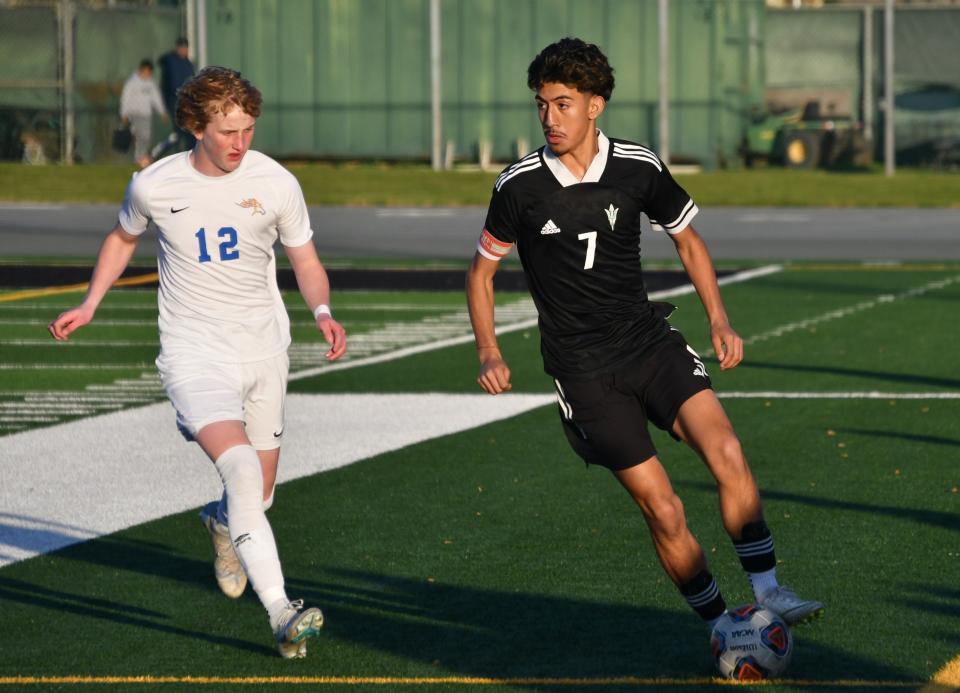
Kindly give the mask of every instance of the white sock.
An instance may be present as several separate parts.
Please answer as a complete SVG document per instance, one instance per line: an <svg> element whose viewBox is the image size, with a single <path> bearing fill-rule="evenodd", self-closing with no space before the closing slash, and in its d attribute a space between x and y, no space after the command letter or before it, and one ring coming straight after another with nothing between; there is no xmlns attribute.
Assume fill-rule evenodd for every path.
<svg viewBox="0 0 960 693"><path fill-rule="evenodd" d="M226 489L223 494L217 508L217 521L224 526L228 526L228 507ZM264 512L268 511L272 506L274 502L276 486L274 485L270 495L263 503L263 508Z"/></svg>
<svg viewBox="0 0 960 693"><path fill-rule="evenodd" d="M280 623L280 618L290 602L284 597L276 600L269 605L267 607L271 628L275 633Z"/></svg>
<svg viewBox="0 0 960 693"><path fill-rule="evenodd" d="M776 567L759 573L747 573L752 587L756 601L759 603L771 592L779 586L776 576Z"/></svg>
<svg viewBox="0 0 960 693"><path fill-rule="evenodd" d="M223 480L227 502L230 512L228 526L235 550L251 584L265 608L269 609L278 600L288 601L284 588L284 582L274 536L263 510L263 481L260 463L256 452L250 445L238 445L227 450L216 460L215 465Z"/></svg>

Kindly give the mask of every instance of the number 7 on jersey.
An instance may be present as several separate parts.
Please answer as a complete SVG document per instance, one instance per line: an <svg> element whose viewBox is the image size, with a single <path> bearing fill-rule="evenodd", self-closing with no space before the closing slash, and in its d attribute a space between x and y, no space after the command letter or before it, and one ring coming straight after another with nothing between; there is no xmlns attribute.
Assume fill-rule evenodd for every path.
<svg viewBox="0 0 960 693"><path fill-rule="evenodd" d="M593 231L578 234L578 240L587 240L587 250L584 265L584 269L590 269L594 266L596 247L596 241L598 233L599 232Z"/></svg>

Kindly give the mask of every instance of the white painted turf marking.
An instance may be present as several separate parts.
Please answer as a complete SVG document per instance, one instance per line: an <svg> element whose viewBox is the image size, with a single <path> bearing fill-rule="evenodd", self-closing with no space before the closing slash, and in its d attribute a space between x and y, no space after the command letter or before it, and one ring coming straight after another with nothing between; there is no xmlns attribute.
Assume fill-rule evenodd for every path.
<svg viewBox="0 0 960 693"><path fill-rule="evenodd" d="M735 399L854 399L877 400L932 400L943 399L947 400L960 399L960 392L927 392L905 393L870 391L833 392L791 392L765 391L745 392L731 391L731 392L717 392L718 398Z"/></svg>
<svg viewBox="0 0 960 693"><path fill-rule="evenodd" d="M390 361L396 359L449 347L473 342L474 337L469 328L469 316L466 309L448 317L461 327L458 335L425 343L421 340L410 339L411 345L394 351L365 357L349 359L330 364L324 364L292 373L290 379L295 380L335 371ZM514 312L507 324L499 324L507 307L498 307L495 312L499 322L495 332L500 335L532 328L537 326L536 309L531 299L524 299L511 305ZM726 276L719 282L724 285L737 283L779 272L784 268L780 265L769 265ZM672 289L650 293L648 298L656 300L693 293L696 289L689 283ZM531 315L528 319L522 319L524 311Z"/></svg>
<svg viewBox="0 0 960 693"><path fill-rule="evenodd" d="M940 280L932 281L928 283L902 292L898 294L882 294L870 300L861 302L845 308L833 310L812 318L785 324L769 331L752 336L744 340L744 344L751 344L782 336L787 333L807 328L822 323L842 318L885 304L908 298L913 298L935 290L941 289L960 281L960 275Z"/></svg>
<svg viewBox="0 0 960 693"><path fill-rule="evenodd" d="M173 408L166 402L9 435L3 439L0 481L0 567L85 540L200 506L220 496L221 486L216 471L196 445L186 443L175 429ZM519 414L554 401L553 395L502 395L404 394L289 395L287 399L286 430L279 476L279 483L333 469L426 440L467 430Z"/></svg>

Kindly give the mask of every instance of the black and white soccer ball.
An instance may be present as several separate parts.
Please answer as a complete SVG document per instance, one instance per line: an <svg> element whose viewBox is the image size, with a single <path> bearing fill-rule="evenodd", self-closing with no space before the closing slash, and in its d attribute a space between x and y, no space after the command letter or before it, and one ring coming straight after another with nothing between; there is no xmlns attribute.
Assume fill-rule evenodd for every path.
<svg viewBox="0 0 960 693"><path fill-rule="evenodd" d="M793 638L787 625L779 615L756 604L748 604L734 608L723 615L715 626L711 634L711 652L720 674L727 678L746 681L772 678L782 674L786 669L793 654Z"/></svg>

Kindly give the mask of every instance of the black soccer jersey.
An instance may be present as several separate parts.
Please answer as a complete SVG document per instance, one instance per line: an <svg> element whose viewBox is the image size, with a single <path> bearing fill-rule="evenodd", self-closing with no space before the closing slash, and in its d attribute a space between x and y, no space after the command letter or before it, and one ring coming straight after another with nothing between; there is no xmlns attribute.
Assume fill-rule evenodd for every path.
<svg viewBox="0 0 960 693"><path fill-rule="evenodd" d="M683 230L699 210L688 195L674 180L665 165L650 149L624 140L609 139L598 133L600 151L581 181L577 181L546 146L507 167L496 181L478 251L485 256L498 261L516 243L531 294L538 309L544 369L554 377L581 378L607 372L643 354L663 339L670 329L664 318L656 314L647 297L641 269L641 214L647 214L653 224L675 233Z"/></svg>

